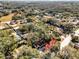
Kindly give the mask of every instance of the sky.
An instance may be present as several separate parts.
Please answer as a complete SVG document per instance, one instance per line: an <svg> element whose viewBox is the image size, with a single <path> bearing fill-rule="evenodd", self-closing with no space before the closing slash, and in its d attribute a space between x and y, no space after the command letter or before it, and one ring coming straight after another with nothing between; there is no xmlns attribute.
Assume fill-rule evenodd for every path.
<svg viewBox="0 0 79 59"><path fill-rule="evenodd" d="M79 1L79 0L0 0L1 1Z"/></svg>

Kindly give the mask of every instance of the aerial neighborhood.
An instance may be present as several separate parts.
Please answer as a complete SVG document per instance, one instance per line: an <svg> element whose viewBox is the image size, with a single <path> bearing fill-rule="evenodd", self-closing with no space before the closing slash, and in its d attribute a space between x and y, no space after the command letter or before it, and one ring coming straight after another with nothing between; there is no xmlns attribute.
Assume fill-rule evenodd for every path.
<svg viewBox="0 0 79 59"><path fill-rule="evenodd" d="M27 2L21 1L23 2L17 1L19 2L13 1L8 2L6 1L0 1L0 59L79 59L79 2L52 2L54 1L50 2L45 1L41 2Z"/></svg>

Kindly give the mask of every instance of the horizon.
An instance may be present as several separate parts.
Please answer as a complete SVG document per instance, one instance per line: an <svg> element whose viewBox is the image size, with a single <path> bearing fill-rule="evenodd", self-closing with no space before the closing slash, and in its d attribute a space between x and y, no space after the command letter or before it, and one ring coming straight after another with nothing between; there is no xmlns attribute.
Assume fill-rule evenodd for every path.
<svg viewBox="0 0 79 59"><path fill-rule="evenodd" d="M25 0L0 0L1 1L21 1L30 2L41 1L79 1L79 0L27 0L29 1Z"/></svg>

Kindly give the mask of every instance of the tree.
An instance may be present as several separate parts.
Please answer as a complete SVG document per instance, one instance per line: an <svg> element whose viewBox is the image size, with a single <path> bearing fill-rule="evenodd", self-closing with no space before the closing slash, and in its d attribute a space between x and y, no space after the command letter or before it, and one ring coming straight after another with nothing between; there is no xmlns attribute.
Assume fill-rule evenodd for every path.
<svg viewBox="0 0 79 59"><path fill-rule="evenodd" d="M69 23L70 24L64 24L64 33L72 33L73 31L74 25Z"/></svg>
<svg viewBox="0 0 79 59"><path fill-rule="evenodd" d="M24 18L22 16L18 16L16 15L12 17L12 20L19 20Z"/></svg>
<svg viewBox="0 0 79 59"><path fill-rule="evenodd" d="M15 42L16 42L15 38L8 35L11 35L11 31L9 30L3 30L1 31L0 32L1 36L0 34L0 51L4 56L4 58L8 56L12 56L9 54L12 52L8 52L13 49L15 49L12 47L15 47L11 45Z"/></svg>

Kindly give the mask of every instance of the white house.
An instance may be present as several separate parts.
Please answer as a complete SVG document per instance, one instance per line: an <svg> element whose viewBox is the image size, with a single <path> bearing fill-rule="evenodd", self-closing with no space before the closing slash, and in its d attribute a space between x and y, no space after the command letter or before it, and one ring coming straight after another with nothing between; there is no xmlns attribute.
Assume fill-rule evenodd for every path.
<svg viewBox="0 0 79 59"><path fill-rule="evenodd" d="M61 36L61 39L63 39L60 44L60 51L62 51L62 49L69 45L70 41L71 43L72 38L70 34L69 35L63 36Z"/></svg>

